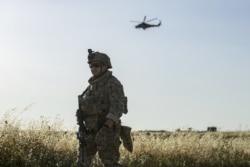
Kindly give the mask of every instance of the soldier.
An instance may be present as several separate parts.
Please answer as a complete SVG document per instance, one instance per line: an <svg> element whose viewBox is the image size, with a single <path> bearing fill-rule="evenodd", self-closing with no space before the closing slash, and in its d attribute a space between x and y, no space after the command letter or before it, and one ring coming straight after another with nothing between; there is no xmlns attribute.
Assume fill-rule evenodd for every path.
<svg viewBox="0 0 250 167"><path fill-rule="evenodd" d="M120 139L121 133L121 119L122 114L127 113L127 98L124 94L123 86L120 82L109 70L112 66L109 58L106 54L98 52L94 52L89 48L88 62L92 75L92 77L88 80L89 84L87 88L79 98L80 113L77 113L77 116L82 115L84 124L83 150L82 152L83 156L82 160L79 159L81 155L79 155L78 160L78 166L90 167L93 158L97 152L101 160L105 167L122 167L118 162L120 157L119 148L121 143ZM130 134L131 127L129 131Z"/></svg>

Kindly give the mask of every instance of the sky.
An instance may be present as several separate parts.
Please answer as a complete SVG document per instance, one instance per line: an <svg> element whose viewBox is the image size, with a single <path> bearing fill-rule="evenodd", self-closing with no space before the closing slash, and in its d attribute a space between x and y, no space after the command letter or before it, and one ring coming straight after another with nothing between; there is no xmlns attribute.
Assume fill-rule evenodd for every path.
<svg viewBox="0 0 250 167"><path fill-rule="evenodd" d="M177 1L163 0L152 1L146 0L125 0L109 0L103 1L93 0L89 1L85 0L0 0L0 118L10 111L15 110L18 118L25 120L35 120L44 117L53 120L59 117L67 129L77 129L75 113L78 107L77 98L88 85L88 80L91 76L87 61L87 49L106 53L111 59L113 73L123 84L125 93L128 98L128 114L122 116L122 124L133 127L133 130L170 130L193 128L195 130L205 130L209 126L216 126L220 131L250 130L250 16L250 0L181 0ZM160 27L144 30L135 28L136 23L130 21L142 21L145 15L147 19L158 18L163 23ZM158 24L158 19L149 23Z"/></svg>

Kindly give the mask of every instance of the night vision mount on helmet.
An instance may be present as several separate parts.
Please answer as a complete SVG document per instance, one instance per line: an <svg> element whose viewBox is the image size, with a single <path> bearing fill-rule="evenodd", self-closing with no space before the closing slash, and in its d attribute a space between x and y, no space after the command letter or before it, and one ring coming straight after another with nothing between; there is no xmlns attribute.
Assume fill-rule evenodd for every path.
<svg viewBox="0 0 250 167"><path fill-rule="evenodd" d="M99 62L103 63L103 64L108 66L108 68L112 68L112 67L110 59L107 54L99 52L95 52L91 50L93 49L88 49L88 54L89 52L88 57L88 64L90 64L94 62Z"/></svg>

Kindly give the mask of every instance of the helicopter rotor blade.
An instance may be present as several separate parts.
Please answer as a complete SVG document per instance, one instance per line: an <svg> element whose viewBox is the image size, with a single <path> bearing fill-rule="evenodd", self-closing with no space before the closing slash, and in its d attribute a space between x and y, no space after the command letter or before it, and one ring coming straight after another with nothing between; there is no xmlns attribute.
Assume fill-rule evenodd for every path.
<svg viewBox="0 0 250 167"><path fill-rule="evenodd" d="M129 21L131 22L140 23L140 21Z"/></svg>
<svg viewBox="0 0 250 167"><path fill-rule="evenodd" d="M144 16L144 18L143 22L145 22L146 18L146 16Z"/></svg>
<svg viewBox="0 0 250 167"><path fill-rule="evenodd" d="M155 19L151 19L145 22L149 22L159 19L157 18L153 18Z"/></svg>

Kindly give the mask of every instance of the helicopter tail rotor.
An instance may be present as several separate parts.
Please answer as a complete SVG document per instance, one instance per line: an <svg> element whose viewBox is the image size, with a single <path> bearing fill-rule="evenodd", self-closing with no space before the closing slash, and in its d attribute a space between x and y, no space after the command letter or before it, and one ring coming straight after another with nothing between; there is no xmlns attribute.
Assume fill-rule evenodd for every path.
<svg viewBox="0 0 250 167"><path fill-rule="evenodd" d="M159 22L158 26L161 26L161 20L159 20Z"/></svg>

